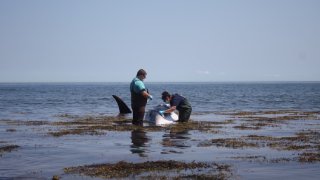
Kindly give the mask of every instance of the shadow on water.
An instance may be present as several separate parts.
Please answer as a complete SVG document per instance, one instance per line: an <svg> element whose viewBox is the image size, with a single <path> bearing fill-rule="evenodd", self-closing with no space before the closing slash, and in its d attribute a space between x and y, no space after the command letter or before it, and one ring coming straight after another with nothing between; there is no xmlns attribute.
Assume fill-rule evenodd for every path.
<svg viewBox="0 0 320 180"><path fill-rule="evenodd" d="M148 144L147 144L150 139L147 135L147 133L142 129L144 128L139 128L131 131L131 143L132 143L130 147L130 152L131 150L132 154L137 154L141 157L147 157L147 152Z"/></svg>
<svg viewBox="0 0 320 180"><path fill-rule="evenodd" d="M162 136L161 147L162 149L161 154L169 154L174 153L183 154L183 149L186 149L191 147L190 141L191 137L190 139L191 134L190 134L188 129L172 129L168 127L162 130L164 130L164 134ZM135 126L138 128L133 129L131 132L131 139L130 152L133 154L137 154L141 157L147 157L150 152L149 148L150 146L149 142L151 141L151 137L147 135L147 131L148 133L151 125L141 125L139 126Z"/></svg>
<svg viewBox="0 0 320 180"><path fill-rule="evenodd" d="M161 153L164 154L174 153L178 153L182 154L184 152L181 150L188 148L192 147L191 146L189 143L190 137L189 130L178 130L180 131L172 130L167 130L163 136L162 143L163 149ZM174 149L179 149L177 150Z"/></svg>

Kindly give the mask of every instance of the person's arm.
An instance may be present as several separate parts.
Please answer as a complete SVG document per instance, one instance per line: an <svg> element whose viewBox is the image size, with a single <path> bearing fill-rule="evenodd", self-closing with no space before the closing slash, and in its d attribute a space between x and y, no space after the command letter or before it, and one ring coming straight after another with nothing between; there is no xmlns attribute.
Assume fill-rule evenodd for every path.
<svg viewBox="0 0 320 180"><path fill-rule="evenodd" d="M170 113L176 110L176 106L171 106L171 107L163 112L164 113Z"/></svg>
<svg viewBox="0 0 320 180"><path fill-rule="evenodd" d="M142 81L138 81L137 80L136 85L142 96L147 99L151 99L152 100L153 98L148 92L146 88L145 87L144 83Z"/></svg>
<svg viewBox="0 0 320 180"><path fill-rule="evenodd" d="M142 95L143 97L152 99L152 97L148 92L144 90L143 92L142 90Z"/></svg>

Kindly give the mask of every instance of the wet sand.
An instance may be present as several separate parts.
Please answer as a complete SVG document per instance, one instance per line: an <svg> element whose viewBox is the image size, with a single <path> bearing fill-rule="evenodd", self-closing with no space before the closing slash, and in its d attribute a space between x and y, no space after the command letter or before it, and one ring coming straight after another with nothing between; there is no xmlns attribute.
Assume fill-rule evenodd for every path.
<svg viewBox="0 0 320 180"><path fill-rule="evenodd" d="M193 114L191 122L162 127L145 124L143 128L131 125L130 117L88 116L81 117L65 114L57 115L58 121L19 121L7 119L0 120L0 178L9 178L51 179L53 176L57 179L107 179L111 178L134 179L253 179L289 178L294 179L320 179L320 112L304 112L292 110L280 110L278 111L241 112L228 112Z"/></svg>

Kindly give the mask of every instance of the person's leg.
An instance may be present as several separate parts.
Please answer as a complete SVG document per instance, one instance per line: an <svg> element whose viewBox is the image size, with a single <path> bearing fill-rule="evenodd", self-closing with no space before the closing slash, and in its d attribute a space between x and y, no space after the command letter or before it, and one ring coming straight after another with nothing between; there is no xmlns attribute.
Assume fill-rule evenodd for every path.
<svg viewBox="0 0 320 180"><path fill-rule="evenodd" d="M139 114L138 112L139 116L138 114L139 121L143 121L145 112L145 106L141 106L139 109Z"/></svg>
<svg viewBox="0 0 320 180"><path fill-rule="evenodd" d="M177 121L182 122L187 122L190 118L191 114L191 110L186 110L184 111L179 111L179 120Z"/></svg>
<svg viewBox="0 0 320 180"><path fill-rule="evenodd" d="M140 106L142 107L133 107L133 119L132 123L135 125L142 125L143 123L144 116L145 112L145 106Z"/></svg>
<svg viewBox="0 0 320 180"><path fill-rule="evenodd" d="M136 124L138 121L138 108L136 107L132 107L133 115L132 124Z"/></svg>

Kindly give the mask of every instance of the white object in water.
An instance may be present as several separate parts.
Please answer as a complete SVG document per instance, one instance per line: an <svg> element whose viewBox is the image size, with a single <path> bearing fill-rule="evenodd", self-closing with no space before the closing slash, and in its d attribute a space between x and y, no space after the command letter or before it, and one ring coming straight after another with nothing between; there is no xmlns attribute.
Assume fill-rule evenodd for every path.
<svg viewBox="0 0 320 180"><path fill-rule="evenodd" d="M145 121L147 121L156 125L166 125L173 124L178 121L178 116L175 112L167 113L166 112L163 116L158 112L161 110L165 110L169 109L168 105L162 104L157 106L156 106L152 109L148 111L145 115Z"/></svg>

